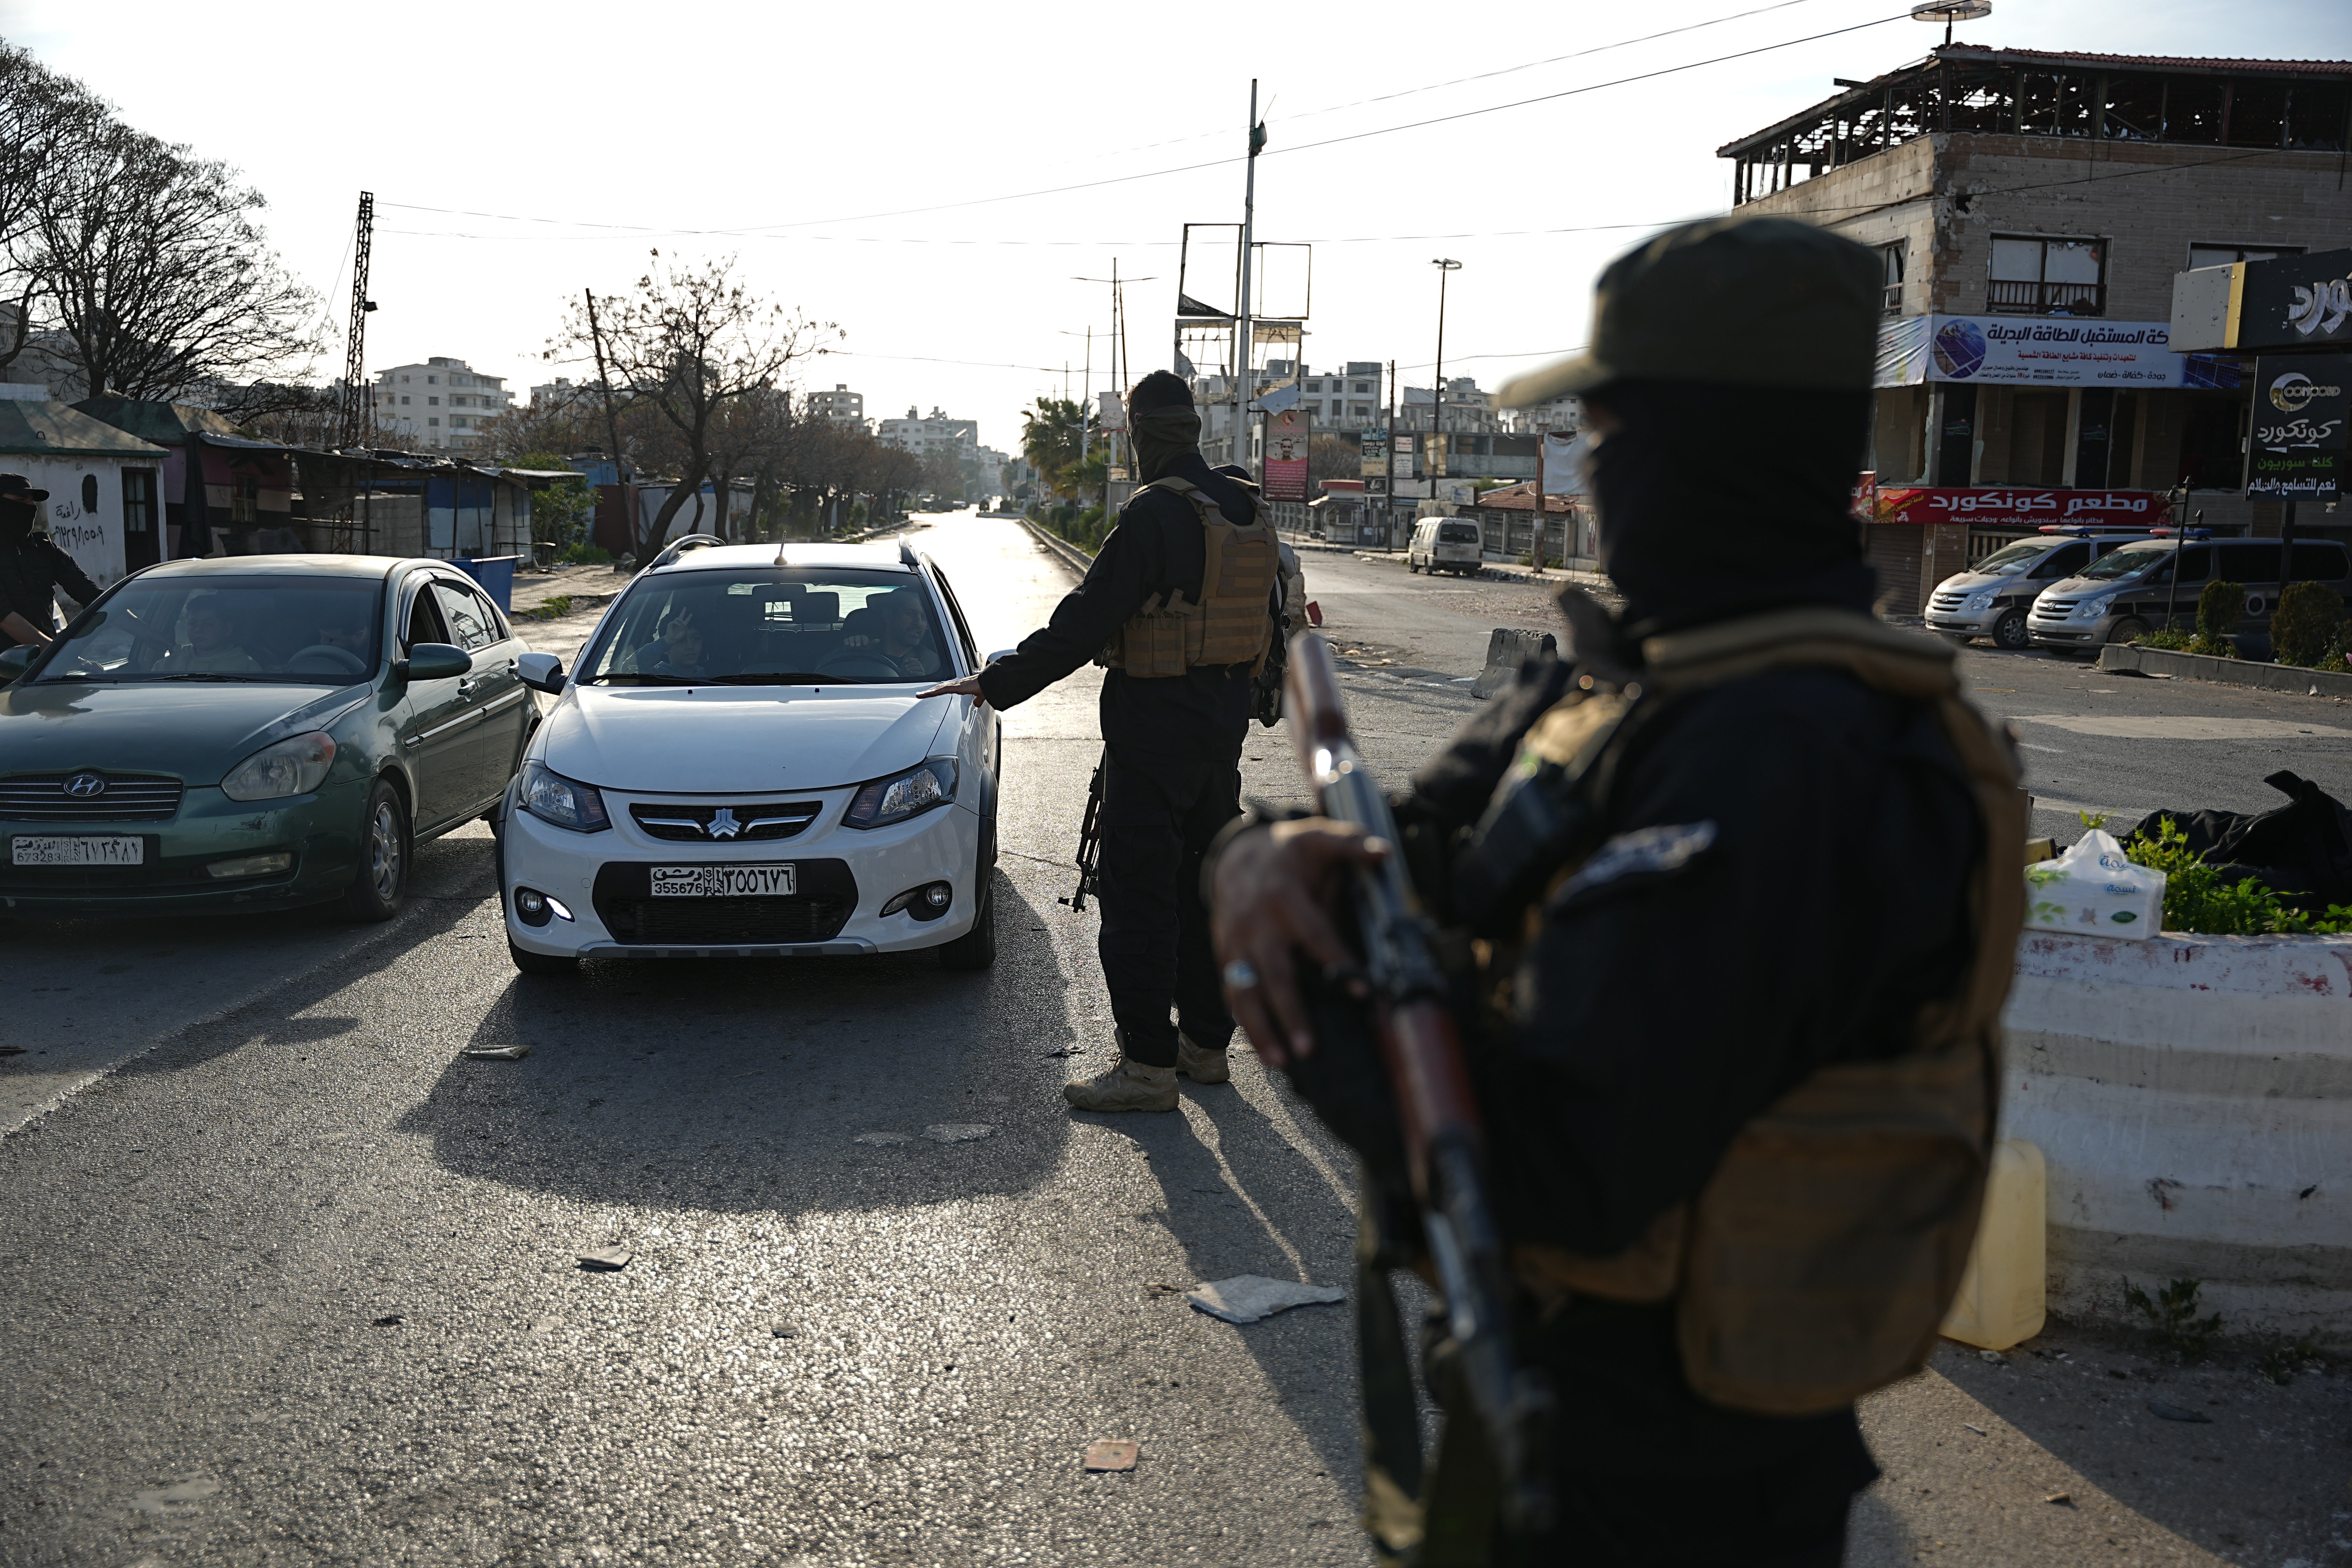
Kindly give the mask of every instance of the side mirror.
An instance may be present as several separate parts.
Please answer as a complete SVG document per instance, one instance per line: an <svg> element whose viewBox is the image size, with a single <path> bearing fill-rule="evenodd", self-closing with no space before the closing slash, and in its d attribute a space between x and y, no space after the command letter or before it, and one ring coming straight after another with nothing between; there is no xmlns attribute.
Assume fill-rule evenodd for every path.
<svg viewBox="0 0 2352 1568"><path fill-rule="evenodd" d="M34 645L16 645L0 651L0 683L12 682L25 673L41 649Z"/></svg>
<svg viewBox="0 0 2352 1568"><path fill-rule="evenodd" d="M471 672L472 657L456 646L438 643L420 643L412 646L407 658L394 664L394 672L405 679L413 681L439 679L466 676Z"/></svg>
<svg viewBox="0 0 2352 1568"><path fill-rule="evenodd" d="M558 695L566 688L567 681L560 658L551 654L533 652L520 655L516 662L517 674L521 682L531 689L552 695Z"/></svg>
<svg viewBox="0 0 2352 1568"><path fill-rule="evenodd" d="M1009 648L998 650L988 655L983 664L991 665L1010 657L1017 650Z"/></svg>

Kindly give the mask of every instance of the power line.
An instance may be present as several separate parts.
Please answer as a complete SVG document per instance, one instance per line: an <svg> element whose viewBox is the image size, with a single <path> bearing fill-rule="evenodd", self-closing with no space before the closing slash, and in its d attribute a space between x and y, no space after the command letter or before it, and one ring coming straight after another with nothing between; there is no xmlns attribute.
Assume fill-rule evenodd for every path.
<svg viewBox="0 0 2352 1568"><path fill-rule="evenodd" d="M1720 56L1507 102L1288 146L1268 148L1260 156L1286 155L1433 126L1560 100L1757 56L1909 18L1907 12ZM860 223L1013 202L1171 176L1245 162L1247 154L1211 159L1178 166L992 196L824 219L787 221L733 228L668 230L669 235L701 237L783 237L770 231L816 227L830 224ZM553 225L571 221L386 202L383 205L409 210ZM579 221L571 226L606 228L651 236L658 232L649 226Z"/></svg>

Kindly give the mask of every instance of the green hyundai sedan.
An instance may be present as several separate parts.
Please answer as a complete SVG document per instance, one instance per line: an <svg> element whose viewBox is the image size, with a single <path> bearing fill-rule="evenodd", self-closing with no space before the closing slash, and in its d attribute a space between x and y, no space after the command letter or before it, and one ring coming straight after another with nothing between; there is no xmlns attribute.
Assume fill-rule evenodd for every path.
<svg viewBox="0 0 2352 1568"><path fill-rule="evenodd" d="M0 915L144 914L268 909L332 900L353 921L386 921L402 907L415 844L495 812L537 714L514 667L527 647L470 578L440 562L341 555L276 555L173 562L148 568L114 584L46 649L10 648L1 655L0 729Z"/></svg>

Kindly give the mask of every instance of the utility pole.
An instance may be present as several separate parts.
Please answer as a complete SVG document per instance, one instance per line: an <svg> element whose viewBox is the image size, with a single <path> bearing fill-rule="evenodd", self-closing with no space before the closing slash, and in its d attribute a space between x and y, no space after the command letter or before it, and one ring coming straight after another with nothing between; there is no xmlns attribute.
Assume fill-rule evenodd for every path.
<svg viewBox="0 0 2352 1568"><path fill-rule="evenodd" d="M1540 574L1545 566L1546 487L1545 447L1549 433L1539 429L1536 433L1536 482L1535 487L1536 521L1532 552L1532 565L1536 573Z"/></svg>
<svg viewBox="0 0 2352 1568"><path fill-rule="evenodd" d="M1249 468L1244 434L1251 392L1251 268L1254 235L1255 163L1265 139L1257 116L1257 79L1252 79L1247 138L1244 213L1242 232L1235 336L1237 374L1233 428L1234 461L1245 468Z"/></svg>
<svg viewBox="0 0 2352 1568"><path fill-rule="evenodd" d="M374 302L367 297L372 249L373 199L372 192L360 193L353 250L353 279L340 435L341 447L353 447L367 446L372 435L372 395L364 384L364 352L365 315L377 308Z"/></svg>
<svg viewBox="0 0 2352 1568"><path fill-rule="evenodd" d="M1431 477L1431 497L1435 498L1434 479L1437 476L1434 461L1440 437L1435 433L1442 429L1442 415L1445 388L1443 368L1443 356L1446 286L1451 271L1460 269L1462 262L1448 258L1434 258L1432 264L1439 268L1441 273L1440 308L1438 316L1435 383L1433 387L1431 461L1423 463Z"/></svg>
<svg viewBox="0 0 2352 1568"><path fill-rule="evenodd" d="M1386 467L1384 507L1390 520L1390 534L1392 541L1396 513L1394 485L1397 448L1396 411L1396 362L1390 361L1387 367Z"/></svg>
<svg viewBox="0 0 2352 1568"><path fill-rule="evenodd" d="M583 290L608 436L614 473L615 501L632 555L637 552L636 521L630 500L610 383L601 344L601 334L593 289Z"/></svg>

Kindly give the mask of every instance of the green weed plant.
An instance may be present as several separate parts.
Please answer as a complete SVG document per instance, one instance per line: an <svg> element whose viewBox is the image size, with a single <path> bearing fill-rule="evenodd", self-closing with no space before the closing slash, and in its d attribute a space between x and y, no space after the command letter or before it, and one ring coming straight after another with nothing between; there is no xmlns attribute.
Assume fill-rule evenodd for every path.
<svg viewBox="0 0 2352 1568"><path fill-rule="evenodd" d="M2153 1295L2123 1278L2126 1300L2146 1317L2158 1340L2186 1361L2203 1358L2223 1321L2218 1311L2200 1320L2196 1315L2202 1281L2192 1279L2177 1279L2158 1289Z"/></svg>

